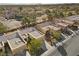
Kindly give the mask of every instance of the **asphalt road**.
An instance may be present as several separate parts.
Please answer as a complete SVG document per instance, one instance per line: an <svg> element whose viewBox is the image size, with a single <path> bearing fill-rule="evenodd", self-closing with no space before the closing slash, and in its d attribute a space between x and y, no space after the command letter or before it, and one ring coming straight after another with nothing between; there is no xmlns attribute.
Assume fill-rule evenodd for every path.
<svg viewBox="0 0 79 59"><path fill-rule="evenodd" d="M79 35L77 35L73 37L65 44L64 44L63 48L64 48L64 51L63 52L63 50L61 47L62 52L62 53L58 50L58 48L54 54L49 54L52 56L61 56L63 55L61 54L65 51L66 52L68 56L74 56L79 55Z"/></svg>

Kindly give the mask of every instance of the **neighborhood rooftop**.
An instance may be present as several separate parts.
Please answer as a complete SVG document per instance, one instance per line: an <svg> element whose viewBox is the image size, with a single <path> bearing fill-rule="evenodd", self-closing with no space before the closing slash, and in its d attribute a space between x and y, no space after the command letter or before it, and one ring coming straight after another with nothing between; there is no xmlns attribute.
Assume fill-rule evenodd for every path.
<svg viewBox="0 0 79 59"><path fill-rule="evenodd" d="M42 36L43 34L35 28L33 27L29 27L31 28L26 28L22 30L20 30L20 34L22 35L26 34L25 35L29 34L35 38L38 38Z"/></svg>
<svg viewBox="0 0 79 59"><path fill-rule="evenodd" d="M14 38L18 38L19 37L17 32L15 32L8 35L5 35L5 37L9 40L13 39Z"/></svg>
<svg viewBox="0 0 79 59"><path fill-rule="evenodd" d="M16 29L17 28L21 27L21 22L19 21L14 20L16 19L11 19L9 20L5 20L1 21L4 25L5 26L6 26L8 30Z"/></svg>
<svg viewBox="0 0 79 59"><path fill-rule="evenodd" d="M79 15L75 15L67 17L66 18L66 19L74 21L72 20L79 20Z"/></svg>
<svg viewBox="0 0 79 59"><path fill-rule="evenodd" d="M45 22L41 24L37 24L36 27L38 29L44 33L50 28L51 29L57 31L61 29L61 27L59 27L54 24L51 23L53 22L48 21L50 22Z"/></svg>
<svg viewBox="0 0 79 59"><path fill-rule="evenodd" d="M7 40L10 47L12 51L24 45L25 45L23 41L19 38L13 38L15 39Z"/></svg>
<svg viewBox="0 0 79 59"><path fill-rule="evenodd" d="M6 42L7 40L7 38L3 35L4 36L0 36L0 42L3 42L1 41Z"/></svg>

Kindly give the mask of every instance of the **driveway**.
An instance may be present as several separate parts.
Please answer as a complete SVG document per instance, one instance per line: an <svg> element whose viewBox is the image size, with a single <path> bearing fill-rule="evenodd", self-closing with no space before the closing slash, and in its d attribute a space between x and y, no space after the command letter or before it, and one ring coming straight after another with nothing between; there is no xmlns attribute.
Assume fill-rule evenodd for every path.
<svg viewBox="0 0 79 59"><path fill-rule="evenodd" d="M63 45L64 51L66 51L68 56L74 56L79 55L79 35L76 35L70 39L67 43ZM49 55L54 56L62 56L62 53L57 49L55 53L54 54L52 53ZM62 49L61 48L61 50L62 50Z"/></svg>

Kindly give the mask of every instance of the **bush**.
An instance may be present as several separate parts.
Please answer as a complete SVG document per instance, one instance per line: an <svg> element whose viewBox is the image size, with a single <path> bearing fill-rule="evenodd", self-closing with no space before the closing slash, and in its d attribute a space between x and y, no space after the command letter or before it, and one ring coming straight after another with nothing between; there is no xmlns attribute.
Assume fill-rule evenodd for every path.
<svg viewBox="0 0 79 59"><path fill-rule="evenodd" d="M6 31L6 27L0 22L0 33L4 33Z"/></svg>
<svg viewBox="0 0 79 59"><path fill-rule="evenodd" d="M53 31L53 36L56 40L60 39L61 33L60 31Z"/></svg>
<svg viewBox="0 0 79 59"><path fill-rule="evenodd" d="M28 44L29 51L31 55L38 55L39 50L42 44L42 40L34 39L32 39L30 43L31 44Z"/></svg>

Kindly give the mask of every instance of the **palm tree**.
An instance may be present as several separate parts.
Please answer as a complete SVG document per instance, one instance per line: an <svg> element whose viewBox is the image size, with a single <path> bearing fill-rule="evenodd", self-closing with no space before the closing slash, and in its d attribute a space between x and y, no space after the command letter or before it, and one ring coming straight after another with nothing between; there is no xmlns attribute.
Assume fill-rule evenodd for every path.
<svg viewBox="0 0 79 59"><path fill-rule="evenodd" d="M35 25L36 23L36 14L34 14L30 17L32 25Z"/></svg>
<svg viewBox="0 0 79 59"><path fill-rule="evenodd" d="M53 10L51 16L52 14L53 19L60 17L59 16L59 11L55 10Z"/></svg>
<svg viewBox="0 0 79 59"><path fill-rule="evenodd" d="M48 15L48 20L52 20L52 15L49 9L47 9L45 13Z"/></svg>
<svg viewBox="0 0 79 59"><path fill-rule="evenodd" d="M64 15L63 12L60 12L59 14L59 18L60 16L61 18L65 16Z"/></svg>
<svg viewBox="0 0 79 59"><path fill-rule="evenodd" d="M31 40L32 40L29 34L28 33L27 45L30 44L31 44Z"/></svg>
<svg viewBox="0 0 79 59"><path fill-rule="evenodd" d="M54 18L50 12L48 15L48 19L51 20Z"/></svg>
<svg viewBox="0 0 79 59"><path fill-rule="evenodd" d="M19 9L20 13L22 11L23 7L20 6Z"/></svg>
<svg viewBox="0 0 79 59"><path fill-rule="evenodd" d="M52 40L51 36L51 32L50 29L46 31L45 36L45 40L49 42L50 42L51 46L52 45L52 41L50 40Z"/></svg>
<svg viewBox="0 0 79 59"><path fill-rule="evenodd" d="M27 17L23 17L22 21L22 25L24 26L28 25L26 26L29 26L31 21L30 21L29 17L25 16Z"/></svg>

